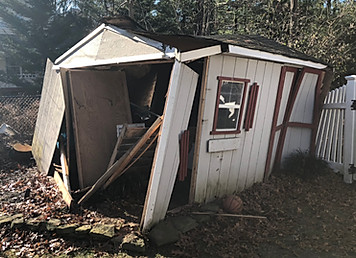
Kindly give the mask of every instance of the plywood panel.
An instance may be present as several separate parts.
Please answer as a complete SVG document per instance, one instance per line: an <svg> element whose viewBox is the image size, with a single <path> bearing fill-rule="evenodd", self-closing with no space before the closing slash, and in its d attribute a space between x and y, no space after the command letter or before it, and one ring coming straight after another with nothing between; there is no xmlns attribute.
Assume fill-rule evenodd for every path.
<svg viewBox="0 0 356 258"><path fill-rule="evenodd" d="M131 114L125 76L124 72L119 71L115 72L109 71L83 71L70 71L70 86L72 102L73 118L73 125L76 147L79 182L81 188L93 185L96 181L105 171L116 141L116 125L127 123L131 123Z"/></svg>
<svg viewBox="0 0 356 258"><path fill-rule="evenodd" d="M152 168L151 176L142 219L143 227L144 231L148 230L155 223L163 219L167 210L174 184L179 163L179 136L183 131L187 129L188 124L194 97L198 78L198 74L185 65L178 62L176 62L173 67L167 100L164 113L164 118L158 141L154 164Z"/></svg>
<svg viewBox="0 0 356 258"><path fill-rule="evenodd" d="M52 70L54 64L49 60L47 60L46 68L42 91L39 110L35 128L32 146L32 151L38 167L41 172L47 174L49 170L55 149L63 119L65 107L64 97L61 82L60 74L58 71Z"/></svg>

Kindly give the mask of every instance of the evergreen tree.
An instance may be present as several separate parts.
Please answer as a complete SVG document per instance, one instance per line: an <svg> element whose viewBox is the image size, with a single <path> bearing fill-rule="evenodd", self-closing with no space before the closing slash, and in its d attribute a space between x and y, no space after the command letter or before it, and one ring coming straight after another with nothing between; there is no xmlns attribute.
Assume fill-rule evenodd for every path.
<svg viewBox="0 0 356 258"><path fill-rule="evenodd" d="M3 0L0 3L0 17L11 27L13 34L4 38L0 45L1 49L5 53L8 64L13 65L21 66L23 73L37 74L42 75L47 56L53 60L79 40L87 33L88 27L92 27L91 23L87 18L76 15L75 10L60 10L58 7L58 2L54 0ZM14 74L10 80L19 85L18 75ZM33 82L37 86L41 84L40 79ZM29 84L29 81L23 83Z"/></svg>

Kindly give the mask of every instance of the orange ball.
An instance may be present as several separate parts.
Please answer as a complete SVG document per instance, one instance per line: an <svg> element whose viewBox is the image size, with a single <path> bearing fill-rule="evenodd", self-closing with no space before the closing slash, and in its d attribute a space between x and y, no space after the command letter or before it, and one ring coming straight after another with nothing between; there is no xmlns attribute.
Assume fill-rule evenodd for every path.
<svg viewBox="0 0 356 258"><path fill-rule="evenodd" d="M226 212L230 213L237 214L241 212L243 207L243 203L240 197L239 197L235 195L229 195L231 196L227 196L223 201L223 208L225 211Z"/></svg>

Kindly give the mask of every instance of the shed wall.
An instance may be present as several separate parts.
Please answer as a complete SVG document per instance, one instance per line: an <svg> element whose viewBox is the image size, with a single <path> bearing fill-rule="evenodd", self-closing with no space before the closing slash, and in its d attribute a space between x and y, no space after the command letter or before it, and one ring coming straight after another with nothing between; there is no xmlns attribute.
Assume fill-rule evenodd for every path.
<svg viewBox="0 0 356 258"><path fill-rule="evenodd" d="M206 87L206 92L202 123L201 138L199 150L194 201L199 202L206 202L215 198L241 190L251 185L255 182L262 181L266 162L270 134L277 89L282 65L276 63L242 58L223 55L218 55L210 57ZM260 86L260 91L258 95L255 115L252 128L248 131L243 130L238 134L228 134L210 135L213 125L218 83L217 76L241 78L250 80L248 87L255 82ZM237 149L228 151L214 152L211 153L207 152L207 142L212 139L221 139L238 138L240 143ZM246 101L242 115L242 122L246 113Z"/></svg>

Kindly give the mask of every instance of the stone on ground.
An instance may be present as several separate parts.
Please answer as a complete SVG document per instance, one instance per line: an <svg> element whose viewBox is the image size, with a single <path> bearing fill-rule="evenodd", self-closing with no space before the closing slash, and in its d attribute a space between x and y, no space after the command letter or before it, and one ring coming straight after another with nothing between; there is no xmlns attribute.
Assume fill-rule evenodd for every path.
<svg viewBox="0 0 356 258"><path fill-rule="evenodd" d="M68 224L66 225L61 225L56 228L56 231L58 234L65 235L73 234L75 231L75 230L78 226L78 224Z"/></svg>
<svg viewBox="0 0 356 258"><path fill-rule="evenodd" d="M23 227L25 223L24 218L16 218L18 219L14 219L11 223L11 228L13 229L17 228L21 228Z"/></svg>
<svg viewBox="0 0 356 258"><path fill-rule="evenodd" d="M95 225L94 225L89 234L94 238L96 239L103 240L110 239L115 236L115 225L97 224Z"/></svg>
<svg viewBox="0 0 356 258"><path fill-rule="evenodd" d="M24 217L23 216L23 214L16 214L11 216L5 215L0 217L0 226L5 224L9 224L14 220L20 218Z"/></svg>
<svg viewBox="0 0 356 258"><path fill-rule="evenodd" d="M158 223L150 232L148 236L151 241L156 245L158 246L162 246L168 244L173 243L179 240L179 232L174 226L172 222L167 221L163 221L163 222Z"/></svg>
<svg viewBox="0 0 356 258"><path fill-rule="evenodd" d="M173 224L175 228L179 231L183 233L185 233L197 227L198 225L197 221L194 219L190 217L186 216L179 216L175 217L171 217L166 220L172 221Z"/></svg>
<svg viewBox="0 0 356 258"><path fill-rule="evenodd" d="M46 229L51 232L53 231L57 231L55 230L60 226L61 222L61 220L59 219L49 219L46 223Z"/></svg>
<svg viewBox="0 0 356 258"><path fill-rule="evenodd" d="M146 249L145 248L145 243L144 239L132 233L125 236L122 242L122 249L129 251L137 252L140 253L144 253Z"/></svg>

